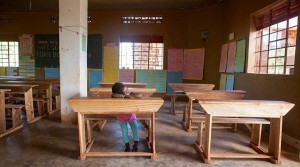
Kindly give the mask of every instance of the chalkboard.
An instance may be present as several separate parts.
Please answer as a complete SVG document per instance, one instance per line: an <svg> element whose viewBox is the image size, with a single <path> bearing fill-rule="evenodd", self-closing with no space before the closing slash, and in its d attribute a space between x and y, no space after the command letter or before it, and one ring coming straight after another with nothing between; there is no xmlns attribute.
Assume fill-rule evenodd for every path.
<svg viewBox="0 0 300 167"><path fill-rule="evenodd" d="M38 68L42 68L46 67L51 68L59 68L59 35L57 34L36 34L35 37L35 67ZM92 35L88 35L87 52L87 67L89 68L93 68L102 69L102 35L98 34L90 34Z"/></svg>
<svg viewBox="0 0 300 167"><path fill-rule="evenodd" d="M59 36L56 34L36 34L35 37L35 67L38 68L42 68L46 67L53 68L58 68L59 66Z"/></svg>
<svg viewBox="0 0 300 167"><path fill-rule="evenodd" d="M88 35L87 52L87 64L88 68L91 68L102 69L102 35L98 34L90 34L92 35Z"/></svg>

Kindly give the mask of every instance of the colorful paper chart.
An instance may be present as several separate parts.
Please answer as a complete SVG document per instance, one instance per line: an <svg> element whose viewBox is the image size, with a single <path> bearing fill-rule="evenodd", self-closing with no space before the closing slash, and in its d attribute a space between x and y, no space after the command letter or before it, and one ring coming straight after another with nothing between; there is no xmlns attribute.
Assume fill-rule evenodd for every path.
<svg viewBox="0 0 300 167"><path fill-rule="evenodd" d="M60 78L60 73L59 68L45 68L45 76L46 80L48 78Z"/></svg>
<svg viewBox="0 0 300 167"><path fill-rule="evenodd" d="M18 76L18 67L6 67L6 76Z"/></svg>
<svg viewBox="0 0 300 167"><path fill-rule="evenodd" d="M234 75L230 74L227 74L226 79L225 91L226 90L234 90Z"/></svg>
<svg viewBox="0 0 300 167"><path fill-rule="evenodd" d="M146 89L147 88L151 88L152 83L151 80L152 76L151 75L151 71L149 70L136 70L136 82L139 83L147 83Z"/></svg>
<svg viewBox="0 0 300 167"><path fill-rule="evenodd" d="M228 48L228 44L224 44L222 45L221 54L220 63L219 72L224 72L226 71L227 59Z"/></svg>
<svg viewBox="0 0 300 167"><path fill-rule="evenodd" d="M118 51L118 47L110 47L104 46L104 57L103 74L103 81L106 82L117 82L119 79L118 73L119 71Z"/></svg>
<svg viewBox="0 0 300 167"><path fill-rule="evenodd" d="M156 88L156 93L165 93L166 91L166 86L167 72L164 70L154 70L150 71L152 72L152 88Z"/></svg>
<svg viewBox="0 0 300 167"><path fill-rule="evenodd" d="M89 72L89 88L98 87L100 87L98 83L102 81L102 70L98 70L90 69Z"/></svg>
<svg viewBox="0 0 300 167"><path fill-rule="evenodd" d="M183 68L183 62L184 50L182 49L168 49L168 72L182 72Z"/></svg>
<svg viewBox="0 0 300 167"><path fill-rule="evenodd" d="M19 41L20 40L19 44L20 50L20 55L25 56L32 56L32 39L31 35L24 34L20 37Z"/></svg>
<svg viewBox="0 0 300 167"><path fill-rule="evenodd" d="M221 90L225 90L226 80L226 74L221 74L220 79L220 84L219 89Z"/></svg>
<svg viewBox="0 0 300 167"><path fill-rule="evenodd" d="M231 42L229 43L228 52L228 57L227 62L226 73L234 73L235 56L236 54L236 41Z"/></svg>
<svg viewBox="0 0 300 167"><path fill-rule="evenodd" d="M183 74L183 78L186 79L202 80L203 78L204 61L204 57L205 49L203 48L199 48L201 49L185 49L184 52L184 59Z"/></svg>
<svg viewBox="0 0 300 167"><path fill-rule="evenodd" d="M182 81L183 73L181 72L168 72L167 74L167 94L173 94L173 90L172 89L168 84L171 83L182 83Z"/></svg>
<svg viewBox="0 0 300 167"><path fill-rule="evenodd" d="M236 45L236 53L235 60L234 71L237 73L243 73L244 71L245 65L246 49L246 39L245 39L238 41Z"/></svg>
<svg viewBox="0 0 300 167"><path fill-rule="evenodd" d="M126 69L120 69L119 72L119 81L122 82L134 82L134 70Z"/></svg>

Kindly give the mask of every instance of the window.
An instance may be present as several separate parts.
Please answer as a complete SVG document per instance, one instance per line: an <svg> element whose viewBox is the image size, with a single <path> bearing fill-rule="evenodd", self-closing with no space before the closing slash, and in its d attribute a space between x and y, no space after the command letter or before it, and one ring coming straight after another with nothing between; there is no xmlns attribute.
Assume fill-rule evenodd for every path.
<svg viewBox="0 0 300 167"><path fill-rule="evenodd" d="M257 16L254 16L255 26L255 30L250 34L249 43L249 51L248 72L252 73L263 74L277 74L290 75L294 74L295 62L296 44L298 21L298 5L297 0L289 0L287 1L280 1L281 3L274 6L266 12ZM254 44L256 46L250 46Z"/></svg>
<svg viewBox="0 0 300 167"><path fill-rule="evenodd" d="M9 42L5 41L0 41L0 67L18 67L19 65L19 47L18 42L14 42L10 41Z"/></svg>
<svg viewBox="0 0 300 167"><path fill-rule="evenodd" d="M120 40L119 60L119 68L122 69L159 69L159 70L163 69L164 45L161 41L162 37L161 36L157 37L149 36L122 36ZM144 41L146 42L141 42Z"/></svg>

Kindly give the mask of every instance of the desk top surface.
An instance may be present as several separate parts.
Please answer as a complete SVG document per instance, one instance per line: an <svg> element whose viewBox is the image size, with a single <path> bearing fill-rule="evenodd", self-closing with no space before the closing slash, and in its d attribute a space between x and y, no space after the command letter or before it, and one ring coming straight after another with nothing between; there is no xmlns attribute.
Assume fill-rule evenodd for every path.
<svg viewBox="0 0 300 167"><path fill-rule="evenodd" d="M13 92L27 91L32 88L37 86L39 85L31 84L0 84L0 89L9 89Z"/></svg>
<svg viewBox="0 0 300 167"><path fill-rule="evenodd" d="M164 102L163 99L155 97L141 98L130 99L118 98L106 98L84 97L74 97L69 99L68 100L68 101L71 107L75 112L79 112L83 114L106 114L127 113L150 113L157 112Z"/></svg>
<svg viewBox="0 0 300 167"><path fill-rule="evenodd" d="M184 89L184 91L189 98L192 99L210 100L215 99L242 99L246 94L246 92L241 90L200 90L192 91L192 89Z"/></svg>
<svg viewBox="0 0 300 167"><path fill-rule="evenodd" d="M172 91L184 91L184 89L202 90L211 90L213 89L215 85L213 84L198 84L182 83L171 83L167 84L174 90Z"/></svg>
<svg viewBox="0 0 300 167"><path fill-rule="evenodd" d="M125 82L121 82L123 83L125 87L138 88L145 88L147 85L147 83L139 83ZM114 83L101 82L97 83L102 87L110 87L110 88L112 87Z"/></svg>
<svg viewBox="0 0 300 167"><path fill-rule="evenodd" d="M0 89L0 93L1 92L11 91L11 89Z"/></svg>
<svg viewBox="0 0 300 167"><path fill-rule="evenodd" d="M196 99L200 102L199 103L204 109L207 113L212 115L213 116L236 117L254 117L269 118L278 118L285 115L294 107L294 104L289 102L281 101L259 100L206 100Z"/></svg>

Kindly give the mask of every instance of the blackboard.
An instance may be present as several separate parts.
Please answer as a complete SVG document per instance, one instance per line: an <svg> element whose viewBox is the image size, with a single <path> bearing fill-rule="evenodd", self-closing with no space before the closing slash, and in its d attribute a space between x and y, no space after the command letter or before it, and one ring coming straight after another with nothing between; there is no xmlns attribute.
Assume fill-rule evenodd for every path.
<svg viewBox="0 0 300 167"><path fill-rule="evenodd" d="M38 68L46 68L44 67L53 68L59 68L59 35L57 34L36 34L35 37L35 67ZM88 35L87 52L87 67L90 68L102 69L102 35L98 34L90 34L92 35Z"/></svg>
<svg viewBox="0 0 300 167"><path fill-rule="evenodd" d="M59 36L56 34L36 34L35 37L35 67L38 68L42 68L46 67L53 68L58 68L59 66Z"/></svg>
<svg viewBox="0 0 300 167"><path fill-rule="evenodd" d="M90 34L92 35L88 35L87 52L87 67L90 68L102 69L102 35L98 34Z"/></svg>

